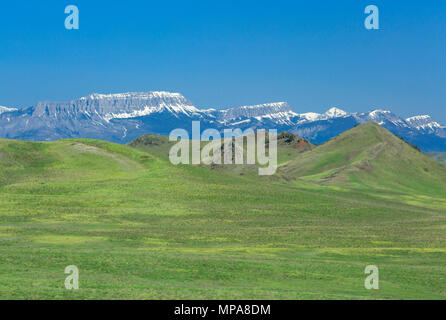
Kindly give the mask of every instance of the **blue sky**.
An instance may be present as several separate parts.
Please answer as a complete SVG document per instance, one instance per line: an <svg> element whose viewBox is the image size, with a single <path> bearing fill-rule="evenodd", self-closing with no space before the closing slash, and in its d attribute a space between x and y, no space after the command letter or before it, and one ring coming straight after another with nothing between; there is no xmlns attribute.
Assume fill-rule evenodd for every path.
<svg viewBox="0 0 446 320"><path fill-rule="evenodd" d="M359 0L289 1L212 1L97 1L71 0L44 1L30 0L25 2L2 1L0 5L0 106L28 106L42 100L70 100L93 92L106 93L159 90L180 92L200 107L223 107L279 101L288 101L296 112L322 112L335 105L351 112L387 107L402 116L428 113L441 123L446 123L446 0L396 0L366 1ZM378 5L380 12L380 30L365 30L364 25L364 8L370 4ZM65 5L76 4L80 11L80 29L68 31L64 27Z"/></svg>

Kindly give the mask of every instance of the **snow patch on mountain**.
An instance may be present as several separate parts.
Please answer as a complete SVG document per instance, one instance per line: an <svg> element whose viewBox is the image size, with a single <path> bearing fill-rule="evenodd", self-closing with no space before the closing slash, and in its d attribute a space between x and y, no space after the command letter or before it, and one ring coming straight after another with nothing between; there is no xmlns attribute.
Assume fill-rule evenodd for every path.
<svg viewBox="0 0 446 320"><path fill-rule="evenodd" d="M17 111L19 109L15 108L11 108L3 106L0 106L0 114L4 113L9 112Z"/></svg>
<svg viewBox="0 0 446 320"><path fill-rule="evenodd" d="M383 126L387 125L399 127L410 127L405 121L388 110L378 109L372 110L374 111L363 113L356 113L350 114L355 118L356 118L359 123L362 123L372 121L377 123Z"/></svg>
<svg viewBox="0 0 446 320"><path fill-rule="evenodd" d="M132 112L114 113L109 113L104 116L104 118L107 122L113 119L123 119L134 118L138 117L147 116L153 113L160 113L164 111L171 112L174 116L178 117L178 114L183 114L189 116L195 113L199 113L199 110L193 106L177 104L177 105L173 104L169 105L164 103L162 103L157 106L146 106L142 109L134 110Z"/></svg>
<svg viewBox="0 0 446 320"><path fill-rule="evenodd" d="M334 107L332 108L331 108L326 112L325 113L326 116L334 118L337 117L343 117L348 115L347 112L344 111L338 108Z"/></svg>
<svg viewBox="0 0 446 320"><path fill-rule="evenodd" d="M374 118L382 117L383 115L387 115L392 114L392 112L388 110L378 109L372 110L374 111L369 112L369 117Z"/></svg>
<svg viewBox="0 0 446 320"><path fill-rule="evenodd" d="M431 117L428 115L418 115L420 116L416 116L405 119L405 120L410 126L415 128L419 130L425 130L432 131L443 127L437 122L433 121Z"/></svg>
<svg viewBox="0 0 446 320"><path fill-rule="evenodd" d="M300 119L301 118L300 122L307 121L316 121L321 119L322 117L322 115L318 113L308 112L309 113L305 113L299 114Z"/></svg>
<svg viewBox="0 0 446 320"><path fill-rule="evenodd" d="M234 107L224 110L219 110L217 116L218 120L222 123L226 123L243 118L255 118L258 120L265 118L277 120L280 123L289 121L291 117L298 115L292 111L288 103L282 102L276 102L274 103L270 103L248 106Z"/></svg>

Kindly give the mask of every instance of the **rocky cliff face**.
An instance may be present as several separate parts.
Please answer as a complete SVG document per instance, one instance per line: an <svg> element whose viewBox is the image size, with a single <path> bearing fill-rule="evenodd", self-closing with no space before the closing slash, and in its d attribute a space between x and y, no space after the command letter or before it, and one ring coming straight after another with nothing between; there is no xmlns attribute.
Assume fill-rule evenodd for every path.
<svg viewBox="0 0 446 320"><path fill-rule="evenodd" d="M43 116L56 117L60 114L65 114L70 116L83 114L89 116L97 116L107 121L112 119L131 118L148 115L154 113L166 111L174 114L181 113L189 116L199 110L193 106L191 102L178 93L158 92L137 92L135 93L113 94L106 95L100 94L94 94L75 100L68 102L39 102L35 107L33 115L38 116Z"/></svg>

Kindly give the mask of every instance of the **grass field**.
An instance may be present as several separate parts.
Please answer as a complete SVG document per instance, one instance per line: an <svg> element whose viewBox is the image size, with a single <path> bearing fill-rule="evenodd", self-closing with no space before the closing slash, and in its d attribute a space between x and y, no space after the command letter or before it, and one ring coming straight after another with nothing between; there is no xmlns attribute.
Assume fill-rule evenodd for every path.
<svg viewBox="0 0 446 320"><path fill-rule="evenodd" d="M163 154L162 146L150 153L151 147L134 144L130 147L94 140L67 140L45 143L0 140L0 299L366 299L446 299L446 185L441 180L446 168L422 155L403 148L397 161L407 159L410 163L382 170L354 171L350 162L363 161L369 148L363 148L353 159L346 160L347 149L337 154L329 143L293 157L282 155L282 166L274 177L235 174L231 171L191 166L172 166ZM80 272L80 290L66 291L64 268L69 265L77 265ZM377 265L380 272L380 290L366 290L364 286L366 265ZM353 128L363 141L356 147L376 144L364 141L378 139L372 128ZM401 174L412 175L409 165L423 165L412 178L406 176L395 182L396 170L402 168ZM392 153L384 152L384 157L376 157L379 166L394 165ZM337 167L336 178L327 179L326 173ZM332 153L324 160L320 148ZM294 160L308 167L302 171ZM352 183L342 184L344 178Z"/></svg>

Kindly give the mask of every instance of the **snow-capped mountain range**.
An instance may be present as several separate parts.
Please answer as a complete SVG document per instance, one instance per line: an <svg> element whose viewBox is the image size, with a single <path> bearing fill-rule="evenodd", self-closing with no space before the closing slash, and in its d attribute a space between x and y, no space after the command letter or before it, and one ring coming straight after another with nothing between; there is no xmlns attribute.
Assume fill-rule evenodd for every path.
<svg viewBox="0 0 446 320"><path fill-rule="evenodd" d="M48 141L66 138L93 138L122 143L127 143L140 136L149 133L167 135L175 128L191 129L191 122L199 120L201 124L201 129L214 128L221 130L228 128L276 129L280 131L286 130L319 144L359 124L370 121L376 122L400 137L417 146L423 151L446 151L446 128L433 120L426 114L403 119L387 110L376 109L370 112L358 113L348 113L335 107L322 114L316 113L295 113L286 102L269 103L258 105L236 107L222 110L214 109L200 109L179 93L152 91L116 94L94 94L67 102L40 102L33 106L19 109L15 108L0 107L0 137L5 138L38 141Z"/></svg>

